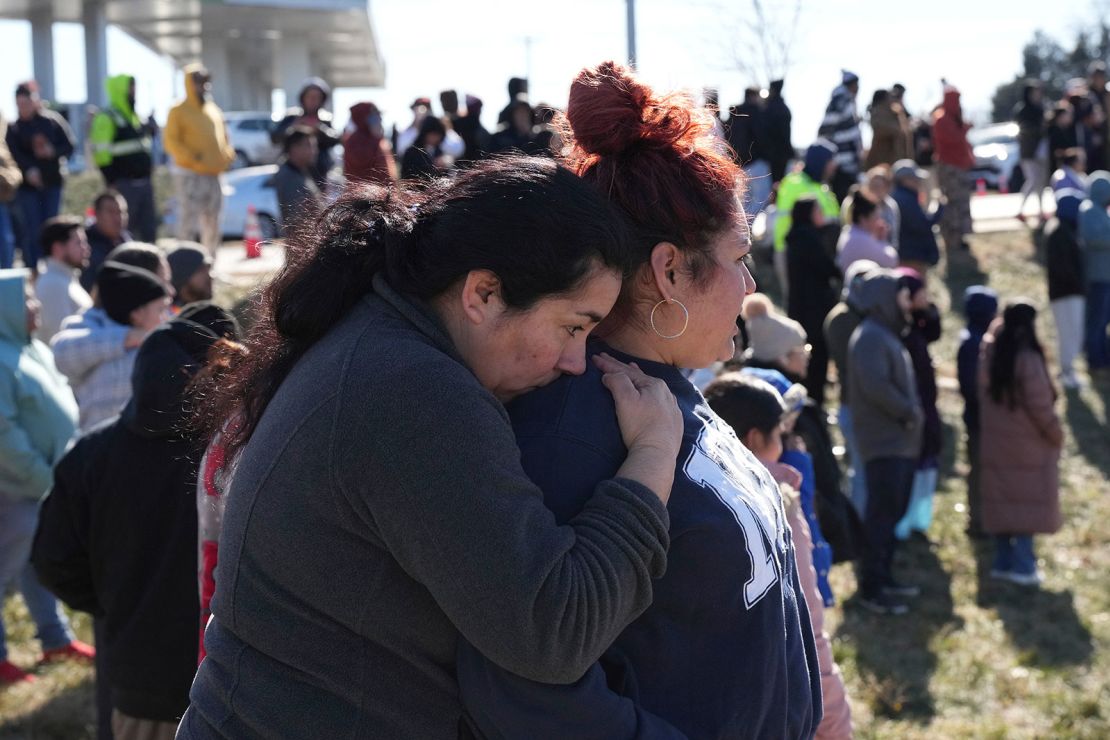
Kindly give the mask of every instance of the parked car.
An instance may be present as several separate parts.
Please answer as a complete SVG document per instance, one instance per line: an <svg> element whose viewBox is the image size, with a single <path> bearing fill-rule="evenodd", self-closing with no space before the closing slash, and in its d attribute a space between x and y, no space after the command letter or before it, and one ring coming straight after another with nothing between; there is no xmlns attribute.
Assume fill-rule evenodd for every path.
<svg viewBox="0 0 1110 740"><path fill-rule="evenodd" d="M272 142L270 136L275 124L269 112L257 111L231 112L223 113L228 127L230 139L236 153L236 158L233 168L238 168L277 163L280 153L280 147Z"/></svg>
<svg viewBox="0 0 1110 740"><path fill-rule="evenodd" d="M1000 190L1003 182L1011 193L1020 189L1025 179L1020 166L1020 149L1018 141L1019 124L1012 122L1005 122L971 129L968 133L968 139L973 149L976 164L969 174L973 184L982 179L987 187L991 189Z"/></svg>
<svg viewBox="0 0 1110 740"><path fill-rule="evenodd" d="M276 192L271 181L279 166L273 164L232 170L220 176L224 199L221 221L221 234L223 239L238 239L243 236L249 207L253 205L259 222L261 237L268 240L277 238L281 232L281 214ZM169 233L174 233L177 220L175 196L167 201L163 223Z"/></svg>

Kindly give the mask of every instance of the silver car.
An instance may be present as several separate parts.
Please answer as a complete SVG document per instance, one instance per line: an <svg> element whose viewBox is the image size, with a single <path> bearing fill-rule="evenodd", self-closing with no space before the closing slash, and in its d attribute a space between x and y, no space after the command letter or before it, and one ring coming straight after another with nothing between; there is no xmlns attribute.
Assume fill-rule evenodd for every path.
<svg viewBox="0 0 1110 740"><path fill-rule="evenodd" d="M272 142L271 133L276 123L268 112L256 111L246 112L225 112L224 116L232 145L237 153L233 168L272 164L277 162L281 153L280 147Z"/></svg>

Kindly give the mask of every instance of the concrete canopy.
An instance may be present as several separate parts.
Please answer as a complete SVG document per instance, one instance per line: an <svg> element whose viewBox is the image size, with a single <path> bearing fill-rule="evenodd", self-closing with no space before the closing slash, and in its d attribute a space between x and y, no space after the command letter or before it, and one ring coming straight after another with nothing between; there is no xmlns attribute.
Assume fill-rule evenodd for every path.
<svg viewBox="0 0 1110 740"><path fill-rule="evenodd" d="M215 98L226 109L250 107L270 109L270 90L282 87L292 103L302 78L317 74L335 87L384 85L384 66L368 11L367 0L49 0L0 0L0 18L31 20L35 47L48 43L49 35L33 31L54 22L78 22L86 26L86 45L100 48L87 49L90 65L89 99L95 102L101 95L91 82L106 75L103 30L106 24L113 24L157 52L167 55L180 65L201 60L212 70ZM36 49L37 59L48 52Z"/></svg>

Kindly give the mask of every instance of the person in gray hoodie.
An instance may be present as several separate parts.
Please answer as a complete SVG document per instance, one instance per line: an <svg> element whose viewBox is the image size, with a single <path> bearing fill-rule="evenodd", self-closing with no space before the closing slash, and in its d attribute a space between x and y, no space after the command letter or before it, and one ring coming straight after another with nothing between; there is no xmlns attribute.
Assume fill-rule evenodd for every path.
<svg viewBox="0 0 1110 740"><path fill-rule="evenodd" d="M226 456L238 460L227 500L205 649L177 739L219 738L359 738L455 740L466 724L456 672L457 645L463 638L500 667L537 682L568 683L578 680L652 600L654 580L666 570L669 517L666 507L683 433L681 412L665 384L609 357L597 362L613 395L628 454L615 476L598 482L582 512L560 527L536 484L527 477L504 403L562 375L584 373L586 335L614 305L632 259L623 219L593 186L548 159L509 156L477 163L454 178L432 181L419 190L352 189L291 244L288 264L264 293L246 357L211 398L209 431L225 429Z"/></svg>
<svg viewBox="0 0 1110 740"><path fill-rule="evenodd" d="M1080 205L1079 224L1079 235L1084 258L1084 266L1087 285L1086 314L1086 347L1089 371L1093 374L1105 375L1110 372L1110 340L1107 335L1107 330L1110 325L1110 213L1106 210L1110 204L1110 173L1102 170L1092 174L1089 180L1090 196Z"/></svg>
<svg viewBox="0 0 1110 740"><path fill-rule="evenodd" d="M864 519L866 546L860 565L861 604L875 612L889 614L902 614L909 609L899 597L915 595L916 588L899 584L893 577L892 564L896 541L894 531L896 523L905 514L912 488L917 459L920 452L924 419L911 360L900 338L908 328L911 301L908 289L900 288L897 274L883 270L870 275L860 289L859 307L866 317L852 335L848 350L849 382L855 441L865 468L868 496Z"/></svg>

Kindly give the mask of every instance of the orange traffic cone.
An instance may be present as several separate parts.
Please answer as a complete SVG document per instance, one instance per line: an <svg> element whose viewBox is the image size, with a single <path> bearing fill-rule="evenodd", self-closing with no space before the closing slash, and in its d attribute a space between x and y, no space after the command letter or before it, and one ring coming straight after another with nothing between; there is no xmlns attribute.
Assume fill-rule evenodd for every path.
<svg viewBox="0 0 1110 740"><path fill-rule="evenodd" d="M243 241L245 250L245 255L247 259L253 259L262 257L261 246L261 231L255 207L252 205L248 207L246 222L244 229Z"/></svg>
<svg viewBox="0 0 1110 740"><path fill-rule="evenodd" d="M1000 194L1007 194L1010 192L1009 187L1008 178L1003 175L1000 175L998 189Z"/></svg>
<svg viewBox="0 0 1110 740"><path fill-rule="evenodd" d="M88 206L85 211L85 221L86 225L92 225L95 221L95 210L93 206Z"/></svg>
<svg viewBox="0 0 1110 740"><path fill-rule="evenodd" d="M976 194L981 196L987 194L987 191L985 179L979 178L976 182Z"/></svg>

